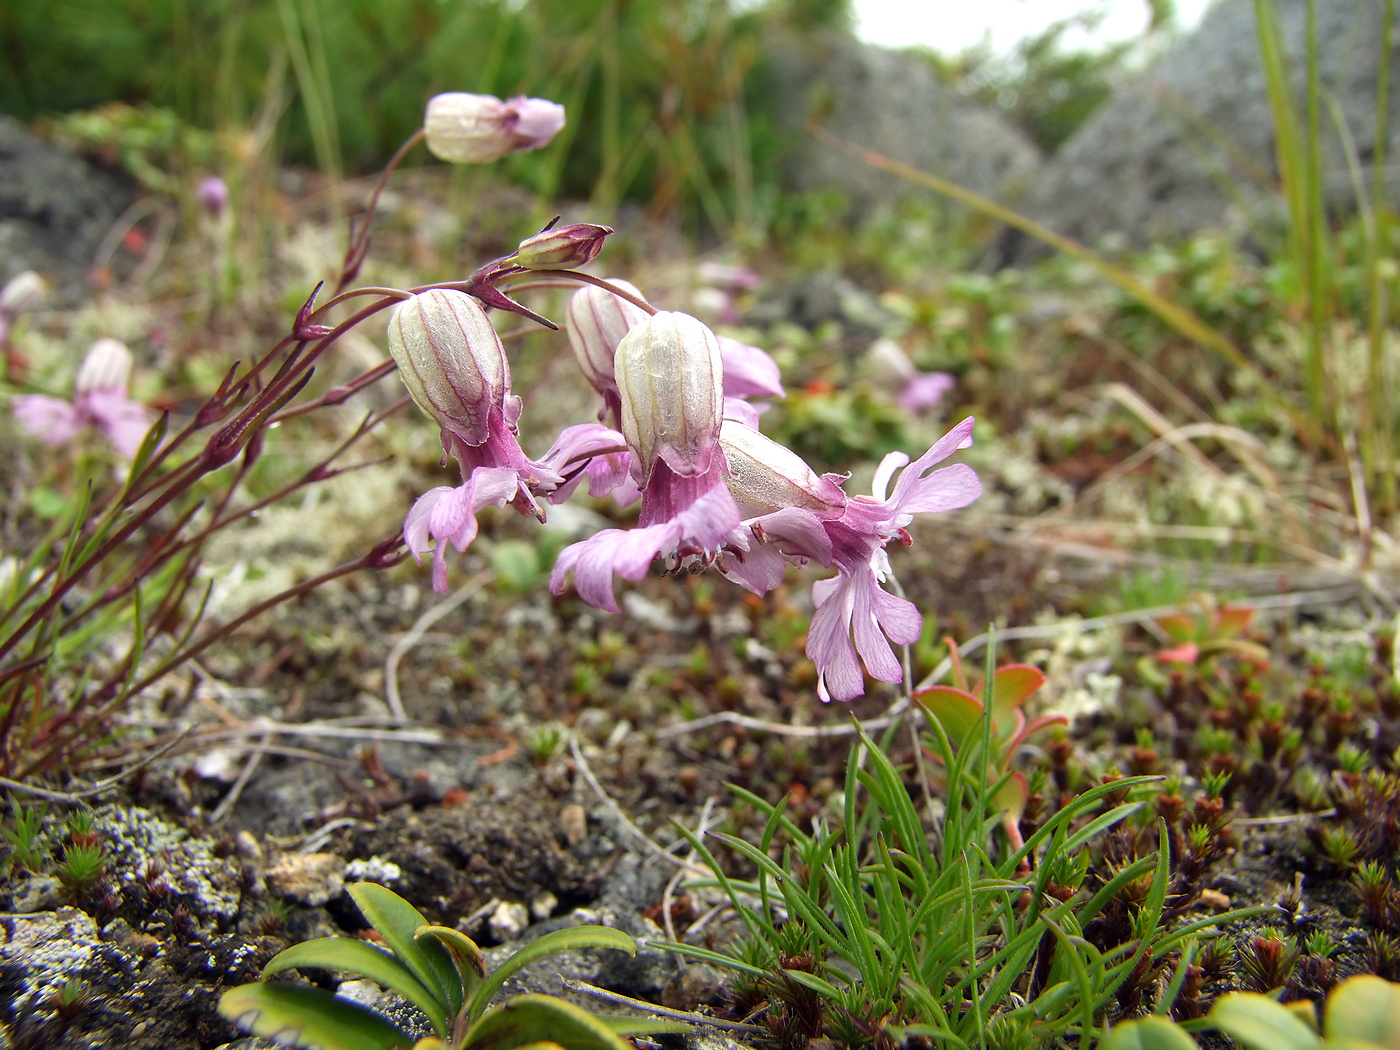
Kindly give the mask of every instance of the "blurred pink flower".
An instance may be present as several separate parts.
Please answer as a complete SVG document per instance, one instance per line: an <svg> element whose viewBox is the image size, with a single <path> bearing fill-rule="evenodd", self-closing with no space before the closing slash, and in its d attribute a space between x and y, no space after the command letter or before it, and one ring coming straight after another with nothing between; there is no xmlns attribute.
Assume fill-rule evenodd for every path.
<svg viewBox="0 0 1400 1050"><path fill-rule="evenodd" d="M101 339L92 347L79 370L72 402L40 394L14 396L12 400L14 415L26 432L51 445L63 444L76 438L86 426L92 426L101 431L118 454L127 459L133 458L150 427L151 419L146 407L127 398L127 385L132 365L132 356L125 345L114 339Z"/></svg>

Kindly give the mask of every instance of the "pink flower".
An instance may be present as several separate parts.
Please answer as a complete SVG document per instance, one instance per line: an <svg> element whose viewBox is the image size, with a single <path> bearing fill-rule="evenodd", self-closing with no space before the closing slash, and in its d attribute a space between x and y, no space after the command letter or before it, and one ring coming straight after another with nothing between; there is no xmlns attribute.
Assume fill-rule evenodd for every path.
<svg viewBox="0 0 1400 1050"><path fill-rule="evenodd" d="M901 347L893 339L879 339L870 347L869 357L877 378L894 390L897 403L908 412L917 413L938 405L955 384L955 377L946 372L920 372Z"/></svg>
<svg viewBox="0 0 1400 1050"><path fill-rule="evenodd" d="M127 399L127 385L132 365L132 356L125 345L114 339L101 339L92 347L79 370L72 402L39 394L15 396L12 401L13 414L27 432L50 446L72 441L86 426L94 426L102 432L118 454L127 459L134 457L150 426L150 415L145 406Z"/></svg>
<svg viewBox="0 0 1400 1050"><path fill-rule="evenodd" d="M212 217L217 219L223 215L228 206L230 198L230 192L226 182L217 176L208 176L199 183L196 189L196 198L200 206Z"/></svg>
<svg viewBox="0 0 1400 1050"><path fill-rule="evenodd" d="M535 496L551 492L566 480L548 464L531 460L520 447L516 425L521 411L521 401L511 393L509 368L503 347L482 306L474 297L456 290L432 289L404 301L389 320L389 346L405 385L420 408L439 423L444 454L457 460L463 481L461 487L437 487L416 501L404 523L404 539L417 560L434 548L433 589L446 591L445 545L450 542L461 552L474 539L477 529L475 514L486 506L510 504L519 511L546 520Z"/></svg>
<svg viewBox="0 0 1400 1050"><path fill-rule="evenodd" d="M972 417L957 425L911 466L903 453L890 453L877 470L872 497L851 497L841 518L824 523L832 545L831 561L838 570L838 577L816 583L812 591L816 608L809 630L806 652L819 669L818 692L823 700L848 700L863 693L860 662L871 676L882 681L899 682L903 671L889 644L911 645L918 639L922 619L913 604L882 589L890 570L885 548L891 538L912 543L906 530L916 514L941 512L967 506L981 494L981 483L971 468L961 463L935 470L930 469L956 451L972 445ZM890 498L884 497L889 478L904 465Z"/></svg>
<svg viewBox="0 0 1400 1050"><path fill-rule="evenodd" d="M980 483L970 467L959 464L931 471L935 464L971 444L972 418L954 428L915 463L904 468L889 498L884 493L894 472L910 462L901 452L888 455L877 470L873 496L844 496L834 475L817 476L800 458L780 444L730 423L720 436L731 470L728 481L745 516L743 524L755 543L746 542L742 530L730 540L720 566L726 576L761 594L780 583L787 563L804 564L808 559L837 569L837 577L814 584L815 611L808 634L807 653L819 670L818 691L823 700L848 700L863 693L862 665L874 679L899 682L903 671L889 644L911 644L918 639L922 619L912 604L882 589L890 570L885 548L891 538L910 543L906 529L915 515L964 507L980 495Z"/></svg>
<svg viewBox="0 0 1400 1050"><path fill-rule="evenodd" d="M618 611L613 589L614 574L634 581L645 575L652 561L661 556L670 571L714 561L739 524L741 514L724 481L728 469L719 441L723 407L720 349L715 335L690 315L662 312L633 327L618 345L613 366L621 411L621 426L631 458L632 477L642 491L638 527L632 530L606 529L560 553L550 579L550 591L562 594L572 573L579 597L602 609Z"/></svg>

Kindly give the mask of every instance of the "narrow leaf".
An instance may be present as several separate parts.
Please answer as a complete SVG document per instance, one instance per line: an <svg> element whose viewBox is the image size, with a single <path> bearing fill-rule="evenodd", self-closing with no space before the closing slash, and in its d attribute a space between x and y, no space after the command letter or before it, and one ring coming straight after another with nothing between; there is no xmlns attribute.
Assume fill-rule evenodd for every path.
<svg viewBox="0 0 1400 1050"><path fill-rule="evenodd" d="M327 937L304 942L289 947L271 959L262 971L264 977L293 968L312 967L333 970L351 971L400 994L427 1015L436 1031L445 1036L449 1031L449 1021L442 1005L399 959L387 951L365 942L346 937Z"/></svg>
<svg viewBox="0 0 1400 1050"><path fill-rule="evenodd" d="M468 1016L474 1023L480 1017L494 995L511 975L523 967L537 960L558 952L576 949L597 947L618 949L634 956L638 948L635 941L628 935L614 928L594 925L587 925L554 931L529 942L516 952L478 986L469 1002Z"/></svg>
<svg viewBox="0 0 1400 1050"><path fill-rule="evenodd" d="M413 1040L382 1017L367 1008L317 988L292 985L255 983L235 987L223 993L218 1006L220 1014L248 1033L307 1050L388 1050L395 1047L410 1047Z"/></svg>
<svg viewBox="0 0 1400 1050"><path fill-rule="evenodd" d="M577 1006L548 995L523 995L515 997L483 1016L471 1029L462 1045L463 1050L516 1050L526 1043L552 1042L567 1050L632 1050L631 1046L597 1017Z"/></svg>
<svg viewBox="0 0 1400 1050"><path fill-rule="evenodd" d="M368 882L358 882L346 888L366 919L409 970L445 1006L447 1015L456 1015L465 997L451 959L446 949L436 940L418 942L413 935L422 927L429 925L421 913L404 899L381 885Z"/></svg>
<svg viewBox="0 0 1400 1050"><path fill-rule="evenodd" d="M467 1000L471 998L487 975L487 966L485 958L476 943L458 930L441 926L425 926L415 932L415 939L420 939L427 935L435 937L447 950L453 961Z"/></svg>
<svg viewBox="0 0 1400 1050"><path fill-rule="evenodd" d="M1188 1033L1178 1025L1166 1019L1155 1016L1116 1025L1105 1039L1098 1044L1100 1050L1198 1050L1197 1044Z"/></svg>

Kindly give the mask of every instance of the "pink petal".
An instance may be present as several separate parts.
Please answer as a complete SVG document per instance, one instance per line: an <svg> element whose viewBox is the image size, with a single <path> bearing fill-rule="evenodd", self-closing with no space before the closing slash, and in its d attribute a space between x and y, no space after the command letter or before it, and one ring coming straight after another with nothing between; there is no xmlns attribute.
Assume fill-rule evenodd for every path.
<svg viewBox="0 0 1400 1050"><path fill-rule="evenodd" d="M82 430L82 419L76 408L70 402L40 394L14 396L12 400L12 409L17 420L27 433L50 445L60 445L72 440Z"/></svg>
<svg viewBox="0 0 1400 1050"><path fill-rule="evenodd" d="M785 392L781 382L781 373L777 364L768 353L760 348L748 345L726 336L719 336L723 377L723 391L726 397L785 397Z"/></svg>

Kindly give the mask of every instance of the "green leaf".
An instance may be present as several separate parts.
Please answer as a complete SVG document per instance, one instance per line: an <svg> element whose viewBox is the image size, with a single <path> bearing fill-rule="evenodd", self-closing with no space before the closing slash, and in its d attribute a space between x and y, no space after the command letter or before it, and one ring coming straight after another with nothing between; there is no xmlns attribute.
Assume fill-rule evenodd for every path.
<svg viewBox="0 0 1400 1050"><path fill-rule="evenodd" d="M1116 1025L1105 1039L1098 1044L1098 1050L1198 1050L1197 1044L1188 1033L1175 1023L1160 1017L1149 1017L1139 1020L1131 1021Z"/></svg>
<svg viewBox="0 0 1400 1050"><path fill-rule="evenodd" d="M304 942L289 947L271 959L262 971L264 977L293 968L310 967L354 972L400 994L424 1012L438 1033L446 1037L451 1024L442 1004L406 967L399 959L387 951L365 942L346 937L327 937Z"/></svg>
<svg viewBox="0 0 1400 1050"><path fill-rule="evenodd" d="M644 1016L596 1015L597 1019L606 1025L611 1031L620 1036L656 1034L676 1034L685 1035L692 1032L694 1026L681 1021Z"/></svg>
<svg viewBox="0 0 1400 1050"><path fill-rule="evenodd" d="M455 1016L462 1006L464 995L455 967L446 949L436 940L418 942L414 936L420 928L429 925L424 917L404 899L381 885L368 882L357 882L346 888L368 922L384 939L386 943L421 983L445 1008L446 1015Z"/></svg>
<svg viewBox="0 0 1400 1050"><path fill-rule="evenodd" d="M1227 994L1219 999L1208 1015L1208 1023L1253 1050L1310 1050L1321 1045L1321 1041L1305 1022L1275 1000L1263 995L1239 992Z"/></svg>
<svg viewBox="0 0 1400 1050"><path fill-rule="evenodd" d="M475 942L457 930L441 926L425 926L415 932L415 939L420 939L426 935L434 936L447 950L453 961L467 1000L471 999L480 984L487 976L486 960Z"/></svg>
<svg viewBox="0 0 1400 1050"><path fill-rule="evenodd" d="M554 953L581 948L599 947L614 948L635 956L637 943L628 935L614 928L594 925L585 925L551 932L529 942L511 956L477 988L470 1001L468 1016L474 1022L480 1017L494 995L510 976L524 966Z"/></svg>
<svg viewBox="0 0 1400 1050"><path fill-rule="evenodd" d="M295 985L254 983L231 988L222 995L218 1007L220 1014L248 1033L307 1050L389 1050L394 1047L410 1047L413 1040L374 1011L320 989Z"/></svg>
<svg viewBox="0 0 1400 1050"><path fill-rule="evenodd" d="M1373 975L1358 975L1340 983L1329 997L1325 1009L1325 1031L1329 1042L1340 1037L1368 1041L1390 1050L1400 1050L1400 984L1392 983Z"/></svg>
<svg viewBox="0 0 1400 1050"><path fill-rule="evenodd" d="M914 699L926 712L938 719L955 751L962 748L977 725L983 711L982 704L968 693L951 687L938 685L914 695Z"/></svg>
<svg viewBox="0 0 1400 1050"><path fill-rule="evenodd" d="M521 995L513 998L489 1012L473 1025L462 1045L463 1050L521 1050L531 1043L552 1042L567 1050L633 1050L601 1020L583 1009L552 996L542 995Z"/></svg>

